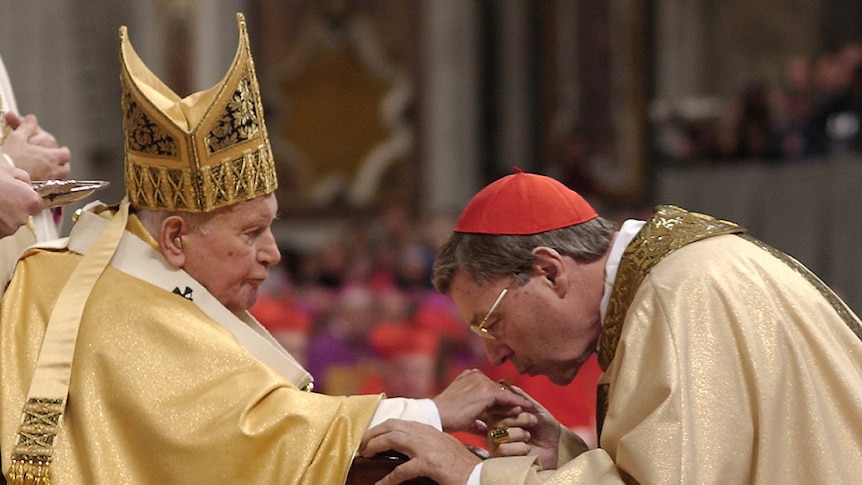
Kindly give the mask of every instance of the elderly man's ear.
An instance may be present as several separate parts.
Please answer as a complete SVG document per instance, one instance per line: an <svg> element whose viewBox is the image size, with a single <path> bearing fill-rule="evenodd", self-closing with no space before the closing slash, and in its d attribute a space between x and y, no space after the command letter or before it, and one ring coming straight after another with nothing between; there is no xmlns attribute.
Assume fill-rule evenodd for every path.
<svg viewBox="0 0 862 485"><path fill-rule="evenodd" d="M188 227L185 221L179 216L169 216L162 222L159 241L160 250L163 255L172 266L179 268L184 267L186 256L183 246L183 240L188 231Z"/></svg>

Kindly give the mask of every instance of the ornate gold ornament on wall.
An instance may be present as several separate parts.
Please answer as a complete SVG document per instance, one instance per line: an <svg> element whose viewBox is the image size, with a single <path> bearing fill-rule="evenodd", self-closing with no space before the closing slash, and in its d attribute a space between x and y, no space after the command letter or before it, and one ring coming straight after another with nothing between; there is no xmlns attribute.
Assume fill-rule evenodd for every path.
<svg viewBox="0 0 862 485"><path fill-rule="evenodd" d="M409 154L414 144L414 132L406 116L413 99L413 87L408 75L387 58L370 22L357 15L350 15L342 11L330 11L328 15L317 15L305 24L284 62L270 73L281 116L273 125L273 144L279 163L287 163L290 180L283 176L291 196L300 195L314 207L324 207L339 202L359 209L371 205L379 193L382 178L390 168Z"/></svg>

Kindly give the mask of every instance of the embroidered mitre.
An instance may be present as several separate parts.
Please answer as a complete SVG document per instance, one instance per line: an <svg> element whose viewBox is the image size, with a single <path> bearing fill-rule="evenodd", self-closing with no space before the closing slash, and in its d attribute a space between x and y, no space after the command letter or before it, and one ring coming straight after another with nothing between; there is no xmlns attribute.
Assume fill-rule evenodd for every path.
<svg viewBox="0 0 862 485"><path fill-rule="evenodd" d="M144 64L131 45L125 25L120 28L122 105L124 113L125 157L125 180L127 195L132 206L140 209L200 212L206 212L273 192L278 187L274 161L265 126L262 102L249 45L245 17L238 13L239 43L235 57L227 73L220 83L209 89L181 98L156 77Z"/></svg>

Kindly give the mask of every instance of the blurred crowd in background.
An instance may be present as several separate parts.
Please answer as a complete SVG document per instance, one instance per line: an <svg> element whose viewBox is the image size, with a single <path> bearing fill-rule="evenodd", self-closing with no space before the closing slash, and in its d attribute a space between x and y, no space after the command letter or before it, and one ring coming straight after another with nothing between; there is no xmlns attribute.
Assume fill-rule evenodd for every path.
<svg viewBox="0 0 862 485"><path fill-rule="evenodd" d="M405 208L396 206L385 210L373 221L362 221L310 252L299 252L282 247L282 261L272 272L250 312L315 376L315 391L338 395L385 392L390 397L432 398L465 369L479 368L495 379L503 379L524 389L543 404L564 424L578 431L588 443L595 444L595 385L600 372L594 358L585 364L575 381L563 389L543 377L519 376L510 363L498 368L491 367L486 358L481 340L473 335L460 317L451 299L436 292L431 283L433 261L438 250L452 231L455 217L439 216L417 221ZM485 446L482 438L458 434L464 443Z"/></svg>
<svg viewBox="0 0 862 485"><path fill-rule="evenodd" d="M862 148L862 42L848 42L835 49L827 50L813 57L799 56L788 60L783 75L783 82L776 86L762 81L753 81L740 93L716 112L699 118L673 116L665 121L666 127L657 144L659 154L663 161L673 163L700 161L761 159L777 161L798 159L851 151L858 153Z"/></svg>

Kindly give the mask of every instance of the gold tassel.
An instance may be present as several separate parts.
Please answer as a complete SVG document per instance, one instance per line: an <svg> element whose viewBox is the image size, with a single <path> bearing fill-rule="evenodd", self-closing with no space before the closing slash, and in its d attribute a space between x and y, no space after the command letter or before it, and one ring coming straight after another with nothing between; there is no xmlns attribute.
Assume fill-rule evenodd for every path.
<svg viewBox="0 0 862 485"><path fill-rule="evenodd" d="M50 463L52 462L53 442L59 431L60 421L65 403L64 399L38 398L29 398L24 406L22 421L18 434L18 441L12 453L8 485L50 485Z"/></svg>
<svg viewBox="0 0 862 485"><path fill-rule="evenodd" d="M49 469L50 459L46 460L38 459L37 460L27 459L13 458L9 474L9 485L50 485Z"/></svg>

